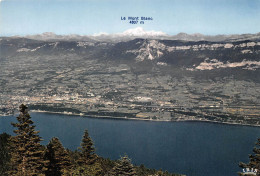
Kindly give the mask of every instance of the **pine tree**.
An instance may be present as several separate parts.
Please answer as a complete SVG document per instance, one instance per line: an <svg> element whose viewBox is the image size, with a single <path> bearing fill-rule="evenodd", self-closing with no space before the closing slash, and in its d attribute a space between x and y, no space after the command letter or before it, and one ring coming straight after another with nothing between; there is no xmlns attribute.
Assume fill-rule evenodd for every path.
<svg viewBox="0 0 260 176"><path fill-rule="evenodd" d="M131 164L131 160L129 159L127 155L126 155L122 157L121 158L117 164L116 162L116 166L112 169L112 171L110 175L113 176L135 176L137 175L133 165Z"/></svg>
<svg viewBox="0 0 260 176"><path fill-rule="evenodd" d="M102 175L102 170L101 166L99 162L95 162L94 164L90 165L77 166L76 169L75 167L71 173L74 176L98 176Z"/></svg>
<svg viewBox="0 0 260 176"><path fill-rule="evenodd" d="M60 176L65 174L63 173L69 172L69 171L71 167L71 162L68 153L63 146L59 139L54 137L51 140L47 146L47 149L45 155L45 160L46 158L49 162L47 166L46 175L47 176Z"/></svg>
<svg viewBox="0 0 260 176"><path fill-rule="evenodd" d="M79 148L80 152L80 156L78 160L78 164L81 165L91 165L95 163L97 159L97 155L95 153L95 149L93 145L92 139L90 138L87 130L85 130L83 138L81 143L81 147Z"/></svg>
<svg viewBox="0 0 260 176"><path fill-rule="evenodd" d="M35 127L28 112L28 108L23 104L19 106L20 115L17 117L18 123L12 123L12 125L18 129L13 132L17 135L10 138L11 161L10 162L11 168L8 175L24 176L43 175L45 168L45 162L43 158L44 148L40 144L41 139L38 134L40 132L35 131Z"/></svg>
<svg viewBox="0 0 260 176"><path fill-rule="evenodd" d="M101 175L102 171L102 168L100 162L98 161L98 157L95 153L95 149L93 145L92 139L90 138L87 130L85 130L83 138L81 143L81 147L79 148L78 157L76 164L72 173L72 175L78 176L82 176L87 175L96 176Z"/></svg>
<svg viewBox="0 0 260 176"><path fill-rule="evenodd" d="M240 165L239 163L240 167L245 168L256 169L257 171L256 175L259 176L260 176L260 139L259 137L256 143L256 146L254 147L253 152L255 154L252 154L249 156L250 160L250 162L246 164L244 163L240 163ZM241 173L238 174L241 175Z"/></svg>
<svg viewBox="0 0 260 176"><path fill-rule="evenodd" d="M9 134L5 133L1 134L0 135L0 175L3 176L7 176L7 172L9 168L10 156L9 152L9 148L8 141L11 136Z"/></svg>

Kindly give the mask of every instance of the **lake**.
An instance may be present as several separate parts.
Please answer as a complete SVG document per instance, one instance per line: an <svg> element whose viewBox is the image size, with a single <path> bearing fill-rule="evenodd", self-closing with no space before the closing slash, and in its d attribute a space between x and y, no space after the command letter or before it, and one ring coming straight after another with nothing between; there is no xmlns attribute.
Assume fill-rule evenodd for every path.
<svg viewBox="0 0 260 176"><path fill-rule="evenodd" d="M238 166L239 161L248 162L248 154L252 153L254 145L260 135L260 128L256 127L229 125L201 122L160 122L129 120L107 119L90 118L84 117L45 113L30 113L36 126L36 130L40 130L40 135L44 140L41 144L47 144L52 137L58 137L66 148L73 150L80 146L81 139L86 128L95 144L97 154L103 157L113 159L118 159L126 153L134 164L143 164L149 168L168 170L170 172L185 174L188 176L234 176L241 170ZM13 128L10 123L17 121L13 115L6 117L0 117L0 133L5 132L12 134Z"/></svg>

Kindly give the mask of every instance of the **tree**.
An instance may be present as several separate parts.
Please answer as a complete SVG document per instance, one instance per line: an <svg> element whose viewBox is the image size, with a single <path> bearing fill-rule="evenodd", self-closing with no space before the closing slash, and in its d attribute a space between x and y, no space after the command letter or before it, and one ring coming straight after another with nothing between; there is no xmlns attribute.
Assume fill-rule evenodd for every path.
<svg viewBox="0 0 260 176"><path fill-rule="evenodd" d="M246 163L240 163L239 166L243 168L249 168L254 170L258 170L257 171L256 175L259 176L260 176L260 138L258 138L258 139L255 145L256 145L253 150L253 152L254 154L249 155L249 159L250 159L249 163L245 164ZM241 175L244 175L240 173L238 173Z"/></svg>
<svg viewBox="0 0 260 176"><path fill-rule="evenodd" d="M112 170L115 165L115 161L112 160L108 158L105 158L99 157L99 161L102 169L102 171L101 175L103 175L107 176L111 170Z"/></svg>
<svg viewBox="0 0 260 176"><path fill-rule="evenodd" d="M102 170L101 165L98 161L98 157L95 153L95 149L93 145L92 139L90 138L87 130L85 130L81 144L81 146L79 149L77 163L76 168L75 166L72 174L76 176L90 175L94 176L99 175L101 174Z"/></svg>
<svg viewBox="0 0 260 176"><path fill-rule="evenodd" d="M117 176L135 176L137 175L133 165L131 164L131 160L129 159L127 155L126 155L122 157L121 158L118 162L117 162L110 175Z"/></svg>
<svg viewBox="0 0 260 176"><path fill-rule="evenodd" d="M101 166L99 162L96 162L91 165L86 165L78 166L75 168L73 170L71 174L74 176L98 176L102 175L102 170Z"/></svg>
<svg viewBox="0 0 260 176"><path fill-rule="evenodd" d="M44 175L45 167L45 162L43 158L44 152L44 148L40 144L41 139L38 135L39 131L35 131L35 127L28 112L28 108L23 104L19 106L20 115L17 118L18 123L12 123L12 125L18 129L13 132L17 135L11 137L10 140L11 159L10 163L11 167L9 173L9 175L23 176Z"/></svg>
<svg viewBox="0 0 260 176"><path fill-rule="evenodd" d="M3 176L7 176L7 172L9 168L10 156L9 152L9 148L8 141L11 136L9 134L5 133L1 134L0 135L0 175Z"/></svg>
<svg viewBox="0 0 260 176"><path fill-rule="evenodd" d="M49 161L48 166L47 164L46 176L59 176L63 175L70 170L71 166L71 162L67 151L65 149L59 139L55 137L51 139L51 140L47 146L47 149L45 155L45 159Z"/></svg>
<svg viewBox="0 0 260 176"><path fill-rule="evenodd" d="M83 138L81 143L81 147L79 148L80 152L80 156L78 160L78 164L81 165L91 165L95 163L97 159L97 155L95 153L95 149L93 145L92 139L90 138L87 130L85 130Z"/></svg>

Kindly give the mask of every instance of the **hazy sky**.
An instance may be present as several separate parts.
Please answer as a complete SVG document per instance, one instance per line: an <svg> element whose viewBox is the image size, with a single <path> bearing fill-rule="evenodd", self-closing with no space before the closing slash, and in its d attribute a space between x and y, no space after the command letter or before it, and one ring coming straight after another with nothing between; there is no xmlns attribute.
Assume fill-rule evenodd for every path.
<svg viewBox="0 0 260 176"><path fill-rule="evenodd" d="M53 32L57 34L73 34L90 35L101 32L112 33L119 33L131 28L142 27L146 30L162 31L168 34L174 35L180 32L190 33L199 33L212 35L219 34L231 34L254 33L260 32L260 0L4 0L0 1L0 36L36 34L46 32ZM145 21L145 24L131 24L127 21L121 20L121 17L127 17L130 16L140 16L152 17L153 21Z"/></svg>

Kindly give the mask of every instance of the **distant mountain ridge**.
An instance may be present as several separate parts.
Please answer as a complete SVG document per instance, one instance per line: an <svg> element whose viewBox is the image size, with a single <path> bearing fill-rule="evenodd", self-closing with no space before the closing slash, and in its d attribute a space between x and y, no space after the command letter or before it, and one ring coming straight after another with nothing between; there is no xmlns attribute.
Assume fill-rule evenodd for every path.
<svg viewBox="0 0 260 176"><path fill-rule="evenodd" d="M138 63L148 61L161 67L166 66L177 67L182 68L188 71L209 70L236 68L254 71L259 70L260 66L259 54L260 48L260 41L256 40L228 41L213 42L211 41L196 41L174 40L148 39L138 38L131 40L114 42L108 41L98 41L87 37L76 40L75 36L67 37L66 41L62 36L58 36L52 33L47 33L43 36L39 35L42 40L35 40L24 38L1 38L0 42L2 58L3 57L30 55L30 56L76 54L81 57L94 59ZM162 34L152 36L158 36ZM201 36L197 34L196 36Z"/></svg>
<svg viewBox="0 0 260 176"><path fill-rule="evenodd" d="M228 41L232 42L236 41L249 40L260 41L260 32L255 34L239 34L223 35L225 34L219 35L204 35L199 33L191 34L183 33L179 33L176 35L169 35L161 31L146 31L141 27L136 27L138 28L129 29L121 33L110 34L106 33L100 33L92 35L79 35L75 34L67 35L58 35L54 33L50 32L46 32L41 34L21 36L13 36L16 37L22 37L30 39L48 41L52 41L56 40L63 41L99 41L114 42L127 41L132 40L136 38L150 39L169 40L173 40L196 41L209 41L213 42Z"/></svg>

